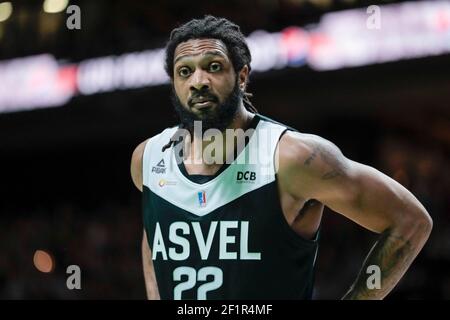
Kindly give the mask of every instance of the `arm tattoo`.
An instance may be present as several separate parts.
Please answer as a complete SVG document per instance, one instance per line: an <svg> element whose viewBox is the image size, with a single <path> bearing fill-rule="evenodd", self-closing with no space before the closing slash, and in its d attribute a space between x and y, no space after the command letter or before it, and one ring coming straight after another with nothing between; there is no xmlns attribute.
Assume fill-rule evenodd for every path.
<svg viewBox="0 0 450 320"><path fill-rule="evenodd" d="M317 148L314 148L310 156L304 161L304 165L309 166L314 159L315 159L317 155L317 150L318 152Z"/></svg>
<svg viewBox="0 0 450 320"><path fill-rule="evenodd" d="M319 154L320 159L328 165L331 169L320 177L324 180L328 180L343 175L343 174L347 168L345 161L345 159L340 151L337 147L333 147L337 150L334 150L328 147L328 148L319 143L314 142L312 146L313 149L310 155L304 162L304 166L309 166L317 157Z"/></svg>
<svg viewBox="0 0 450 320"><path fill-rule="evenodd" d="M337 170L332 170L328 172L323 175L322 178L323 180L327 180L332 179L340 175L342 175L342 172L341 172Z"/></svg>
<svg viewBox="0 0 450 320"><path fill-rule="evenodd" d="M395 235L389 229L382 233L380 238L374 246L367 257L359 274L354 284L343 299L380 299L385 297L393 288L401 278L414 259L414 249L409 240ZM368 276L366 272L369 265L375 265L379 267L381 271L381 289L372 289L368 288L367 281Z"/></svg>

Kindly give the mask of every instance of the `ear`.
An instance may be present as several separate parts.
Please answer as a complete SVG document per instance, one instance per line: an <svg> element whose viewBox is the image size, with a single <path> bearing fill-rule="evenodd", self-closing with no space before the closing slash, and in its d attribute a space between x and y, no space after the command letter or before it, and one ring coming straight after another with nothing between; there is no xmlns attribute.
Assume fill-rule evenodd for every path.
<svg viewBox="0 0 450 320"><path fill-rule="evenodd" d="M246 86L248 81L249 71L249 69L247 65L245 65L239 72L238 76L239 78L239 86L241 90L245 91Z"/></svg>

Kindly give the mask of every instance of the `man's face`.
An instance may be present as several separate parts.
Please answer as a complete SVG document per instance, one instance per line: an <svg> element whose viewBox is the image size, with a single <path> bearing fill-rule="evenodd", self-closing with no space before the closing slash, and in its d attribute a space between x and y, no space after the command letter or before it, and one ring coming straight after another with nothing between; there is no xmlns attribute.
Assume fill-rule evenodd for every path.
<svg viewBox="0 0 450 320"><path fill-rule="evenodd" d="M179 44L176 49L174 55L173 86L174 91L172 97L173 102L181 121L187 129L192 129L194 120L202 120L203 131L211 128L224 129L232 122L242 99L242 92L239 86L240 81L237 76L225 45L222 41L215 39L193 39ZM240 76L241 79L246 79Z"/></svg>

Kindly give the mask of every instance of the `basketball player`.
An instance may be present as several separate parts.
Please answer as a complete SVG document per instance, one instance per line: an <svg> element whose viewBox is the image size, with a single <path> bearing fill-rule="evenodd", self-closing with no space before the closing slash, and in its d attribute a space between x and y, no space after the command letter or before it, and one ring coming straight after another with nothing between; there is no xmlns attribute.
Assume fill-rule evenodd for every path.
<svg viewBox="0 0 450 320"><path fill-rule="evenodd" d="M380 234L355 281L343 299L383 299L395 286L407 270L427 240L432 228L432 221L426 210L412 194L398 183L375 169L346 158L334 144L318 136L302 133L259 114L251 104L246 90L250 69L251 55L239 27L226 19L207 16L202 19L195 19L172 31L166 50L166 69L170 77L173 91L172 100L181 122L177 127L168 128L139 145L133 153L131 165L132 178L137 188L143 192L143 212L144 228L142 245L143 265L148 299L308 299L312 297L314 271L322 212L325 205L369 230ZM203 138L209 128L217 131L223 139L213 161L203 154L214 141ZM367 268L373 264L381 270L381 288L367 288ZM225 133L228 129L253 132L239 149ZM258 153L257 163L246 163L240 157ZM266 132L270 133L266 140L258 139ZM199 132L195 127L199 122L202 126ZM180 136L181 130L189 133Z"/></svg>

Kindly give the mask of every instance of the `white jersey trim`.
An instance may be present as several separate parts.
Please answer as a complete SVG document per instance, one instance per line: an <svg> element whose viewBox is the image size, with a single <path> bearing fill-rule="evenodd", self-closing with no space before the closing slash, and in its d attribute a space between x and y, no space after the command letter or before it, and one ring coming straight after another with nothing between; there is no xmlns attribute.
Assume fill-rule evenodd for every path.
<svg viewBox="0 0 450 320"><path fill-rule="evenodd" d="M260 118L255 131L246 146L234 161L218 175L208 182L201 184L195 183L183 175L178 166L173 146L162 153L162 148L169 140L177 129L176 127L167 129L150 139L145 147L143 161L143 184L155 194L174 205L197 216L204 216L246 194L275 181L274 153L281 134L287 129L283 126Z"/></svg>

